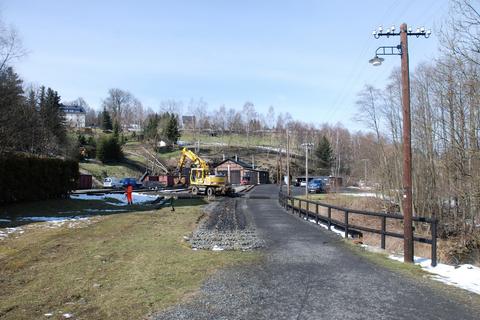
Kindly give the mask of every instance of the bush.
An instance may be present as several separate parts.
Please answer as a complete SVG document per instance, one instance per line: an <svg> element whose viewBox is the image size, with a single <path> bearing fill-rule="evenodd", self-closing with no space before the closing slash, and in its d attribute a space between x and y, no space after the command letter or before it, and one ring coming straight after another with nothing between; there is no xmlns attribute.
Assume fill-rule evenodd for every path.
<svg viewBox="0 0 480 320"><path fill-rule="evenodd" d="M0 197L0 204L24 201L40 200L64 197L72 190L76 189L79 176L79 169L77 161L46 158L41 158L13 155L5 155L0 157Z"/></svg>
<svg viewBox="0 0 480 320"><path fill-rule="evenodd" d="M117 139L113 136L108 136L100 139L97 144L96 156L102 163L120 160L123 156L120 144L119 144Z"/></svg>

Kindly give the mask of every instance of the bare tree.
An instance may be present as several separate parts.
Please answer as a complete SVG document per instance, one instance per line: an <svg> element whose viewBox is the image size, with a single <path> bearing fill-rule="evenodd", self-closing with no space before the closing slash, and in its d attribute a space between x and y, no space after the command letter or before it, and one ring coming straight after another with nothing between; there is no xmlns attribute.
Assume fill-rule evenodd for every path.
<svg viewBox="0 0 480 320"><path fill-rule="evenodd" d="M139 102L130 92L126 91L116 88L111 88L108 93L108 97L104 99L103 103L103 107L107 109L111 113L113 120L119 124L124 126L128 125L131 120L132 114L132 109L135 103ZM127 115L129 119L125 119Z"/></svg>
<svg viewBox="0 0 480 320"><path fill-rule="evenodd" d="M22 57L26 54L26 50L24 49L20 38L16 30L12 27L7 27L0 19L0 73L13 61Z"/></svg>

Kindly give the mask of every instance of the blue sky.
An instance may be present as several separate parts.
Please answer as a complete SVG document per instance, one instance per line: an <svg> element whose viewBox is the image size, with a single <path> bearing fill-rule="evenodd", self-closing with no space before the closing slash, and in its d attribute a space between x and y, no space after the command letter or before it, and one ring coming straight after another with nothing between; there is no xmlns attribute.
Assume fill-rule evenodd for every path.
<svg viewBox="0 0 480 320"><path fill-rule="evenodd" d="M362 125L354 121L356 95L366 83L382 86L392 69L400 65L399 57L387 57L383 66L374 68L368 64L378 46L398 44L399 38L374 39L370 32L380 24L385 27L405 22L413 27L422 26L431 27L434 34L428 39L409 38L411 71L419 63L432 60L437 54L439 28L448 11L449 0L321 1L219 1L140 1L34 1L12 0L0 2L2 20L16 27L29 54L15 65L16 69L26 81L53 87L67 101L82 97L94 108L99 108L109 89L115 87L130 91L147 107L157 110L162 100L175 99L187 102L192 98L206 100L211 110L223 104L240 110L245 101L252 101L258 111L265 113L271 104L277 112L289 112L296 119L314 123L343 123L347 128L362 129Z"/></svg>

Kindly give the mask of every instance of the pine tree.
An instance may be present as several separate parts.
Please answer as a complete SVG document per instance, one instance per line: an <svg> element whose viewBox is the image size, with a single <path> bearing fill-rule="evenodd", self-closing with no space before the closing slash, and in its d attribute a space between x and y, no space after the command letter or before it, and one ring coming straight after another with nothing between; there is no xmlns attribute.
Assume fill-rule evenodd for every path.
<svg viewBox="0 0 480 320"><path fill-rule="evenodd" d="M22 135L23 135L21 126L23 118L21 109L24 105L24 101L22 85L22 81L11 67L0 72L0 153L13 149L17 149L17 145L22 142L23 139Z"/></svg>
<svg viewBox="0 0 480 320"><path fill-rule="evenodd" d="M330 143L326 137L322 136L319 140L315 153L316 156L318 161L321 174L327 175L330 173L331 167L333 163L333 154Z"/></svg>
<svg viewBox="0 0 480 320"><path fill-rule="evenodd" d="M172 145L175 144L180 136L178 120L178 117L174 114L173 113L168 115L168 121L165 128L164 135L166 138Z"/></svg>
<svg viewBox="0 0 480 320"><path fill-rule="evenodd" d="M105 130L111 130L113 129L111 116L110 115L108 111L104 107L102 114L102 129Z"/></svg>
<svg viewBox="0 0 480 320"><path fill-rule="evenodd" d="M63 113L60 108L60 97L57 92L50 88L47 89L46 94L44 94L44 89L42 86L40 113L43 124L47 132L51 134L57 138L59 143L61 144L65 143L66 139L66 133L65 118Z"/></svg>
<svg viewBox="0 0 480 320"><path fill-rule="evenodd" d="M156 141L158 137L158 129L160 120L159 115L155 113L156 114L149 115L143 129L144 136L146 139L153 140L156 144Z"/></svg>
<svg viewBox="0 0 480 320"><path fill-rule="evenodd" d="M120 127L119 122L116 120L115 119L113 126L113 137L118 140L119 139Z"/></svg>

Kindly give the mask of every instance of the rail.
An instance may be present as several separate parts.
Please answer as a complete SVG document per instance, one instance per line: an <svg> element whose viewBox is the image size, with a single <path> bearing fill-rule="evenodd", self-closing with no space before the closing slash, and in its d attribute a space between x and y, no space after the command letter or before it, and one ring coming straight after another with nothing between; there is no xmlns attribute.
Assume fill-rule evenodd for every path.
<svg viewBox="0 0 480 320"><path fill-rule="evenodd" d="M279 194L279 202L287 211L291 210L293 214L297 211L299 216L305 215L306 218L314 217L317 225L321 221L325 222L330 231L332 226L337 226L343 229L345 238L352 233L360 233L361 231L373 233L381 235L381 248L385 250L386 244L386 237L405 238L402 233L387 231L387 219L403 220L403 216L399 214L389 214L378 212L373 212L340 207L316 201L304 199L297 197L289 196L281 191ZM431 266L437 266L437 221L435 218L417 217L413 217L413 222L430 223L431 237L416 236L412 237L414 241L431 245ZM355 225L349 222L350 214L378 217L381 223L380 230L370 227ZM343 213L343 222L332 218L332 209ZM319 211L319 207L327 208L327 215L322 215ZM315 210L311 211L312 206ZM294 205L298 202L298 206Z"/></svg>

